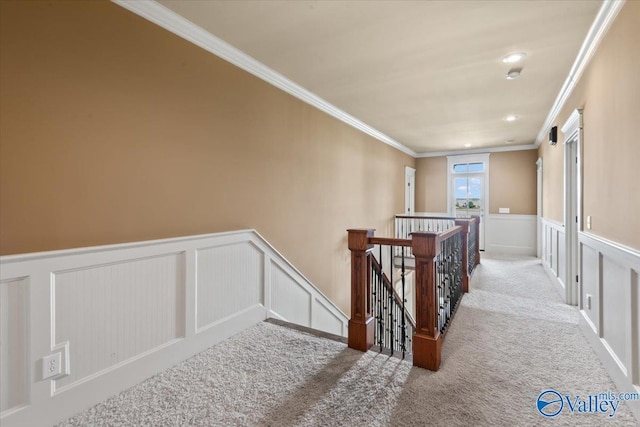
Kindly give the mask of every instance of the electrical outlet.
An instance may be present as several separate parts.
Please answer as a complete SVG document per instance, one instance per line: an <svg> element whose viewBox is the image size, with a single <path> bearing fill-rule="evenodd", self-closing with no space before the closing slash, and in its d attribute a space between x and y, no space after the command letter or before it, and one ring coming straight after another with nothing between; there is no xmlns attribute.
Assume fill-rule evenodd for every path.
<svg viewBox="0 0 640 427"><path fill-rule="evenodd" d="M588 294L586 294L586 307L587 309L591 309L591 307L592 295Z"/></svg>
<svg viewBox="0 0 640 427"><path fill-rule="evenodd" d="M499 208L499 213L502 214L509 214L510 212L510 208Z"/></svg>
<svg viewBox="0 0 640 427"><path fill-rule="evenodd" d="M59 375L61 372L61 364L62 356L60 352L46 356L42 358L42 378L43 380Z"/></svg>

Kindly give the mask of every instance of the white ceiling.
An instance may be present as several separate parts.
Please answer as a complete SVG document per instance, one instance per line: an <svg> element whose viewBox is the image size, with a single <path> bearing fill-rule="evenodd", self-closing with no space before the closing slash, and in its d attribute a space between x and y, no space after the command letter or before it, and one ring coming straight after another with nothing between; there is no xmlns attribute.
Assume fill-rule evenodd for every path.
<svg viewBox="0 0 640 427"><path fill-rule="evenodd" d="M564 82L601 5L600 1L561 0L431 1L193 1L158 0L161 4L358 119L418 153L526 145L533 144ZM501 63L502 57L511 52L526 52L527 58L520 64L512 65ZM521 78L506 81L506 73L513 66L523 66ZM509 124L503 118L511 113L520 117L518 121Z"/></svg>

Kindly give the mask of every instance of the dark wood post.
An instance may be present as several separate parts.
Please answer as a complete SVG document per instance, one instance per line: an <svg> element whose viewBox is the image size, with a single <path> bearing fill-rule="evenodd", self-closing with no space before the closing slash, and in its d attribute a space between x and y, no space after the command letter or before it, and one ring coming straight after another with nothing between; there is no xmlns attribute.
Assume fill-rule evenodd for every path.
<svg viewBox="0 0 640 427"><path fill-rule="evenodd" d="M370 290L371 258L369 253L373 247L367 240L374 235L375 229L349 229L348 234L348 246L351 253L351 316L348 326L348 347L362 351L368 351L374 343L374 320L371 314Z"/></svg>
<svg viewBox="0 0 640 427"><path fill-rule="evenodd" d="M411 234L412 242L412 250L415 257L416 268L415 272L416 276L415 281L416 327L413 339L413 365L434 371L438 371L441 361L441 350L442 342L438 326L438 315L439 305L437 301L436 283L436 273L435 258L439 251L437 234L431 233L416 232Z"/></svg>
<svg viewBox="0 0 640 427"><path fill-rule="evenodd" d="M472 220L464 219L455 219L455 225L462 227L462 284L462 292L465 293L469 292L469 281L470 281L468 264L469 258L469 228ZM476 256L473 253L472 256Z"/></svg>
<svg viewBox="0 0 640 427"><path fill-rule="evenodd" d="M480 254L480 246L479 242L480 238L479 239L480 233L480 227L481 217L476 215L475 215L471 218L475 218L477 222L476 225L476 246L475 244L476 252L476 266L481 263Z"/></svg>

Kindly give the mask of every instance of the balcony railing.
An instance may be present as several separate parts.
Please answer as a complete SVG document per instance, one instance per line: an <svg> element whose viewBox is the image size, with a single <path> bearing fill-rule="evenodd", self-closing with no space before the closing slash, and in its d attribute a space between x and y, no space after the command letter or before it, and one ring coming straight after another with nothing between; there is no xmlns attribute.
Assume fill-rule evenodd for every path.
<svg viewBox="0 0 640 427"><path fill-rule="evenodd" d="M408 351L406 345L410 338L414 365L436 371L440 366L442 341L463 294L468 288L468 249L469 221L436 233L420 231L412 232L409 239L381 238L375 237L372 229L349 229L348 241L352 262L351 289L351 318L349 322L349 347L363 351L369 350L373 345L390 343L392 351L399 340L398 349ZM393 248L400 248L402 252L411 252L415 262L415 325L412 337L408 328L397 325L407 320L404 294L398 298L381 296L379 284L376 284L374 245L390 246L389 254L397 253ZM401 305L403 314L399 316L392 315ZM393 290L393 275L389 280ZM380 311L380 307L387 307L386 311ZM393 262L390 274L395 267Z"/></svg>

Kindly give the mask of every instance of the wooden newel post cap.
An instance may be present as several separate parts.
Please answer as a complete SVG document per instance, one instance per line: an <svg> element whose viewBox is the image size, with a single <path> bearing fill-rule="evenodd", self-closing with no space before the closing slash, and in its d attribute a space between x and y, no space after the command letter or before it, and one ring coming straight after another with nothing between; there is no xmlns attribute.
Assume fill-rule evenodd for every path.
<svg viewBox="0 0 640 427"><path fill-rule="evenodd" d="M457 219L455 220L455 224L456 226L460 226L462 227L464 232L468 232L470 222L472 221L468 219Z"/></svg>
<svg viewBox="0 0 640 427"><path fill-rule="evenodd" d="M412 242L412 250L413 254L417 257L424 257L431 258L436 256L437 254L436 244L438 235L434 233L428 232L414 232L410 234Z"/></svg>
<svg viewBox="0 0 640 427"><path fill-rule="evenodd" d="M368 239L374 236L375 229L348 229L348 246L349 250L354 251L365 251L369 249L373 248L373 245L368 243Z"/></svg>

